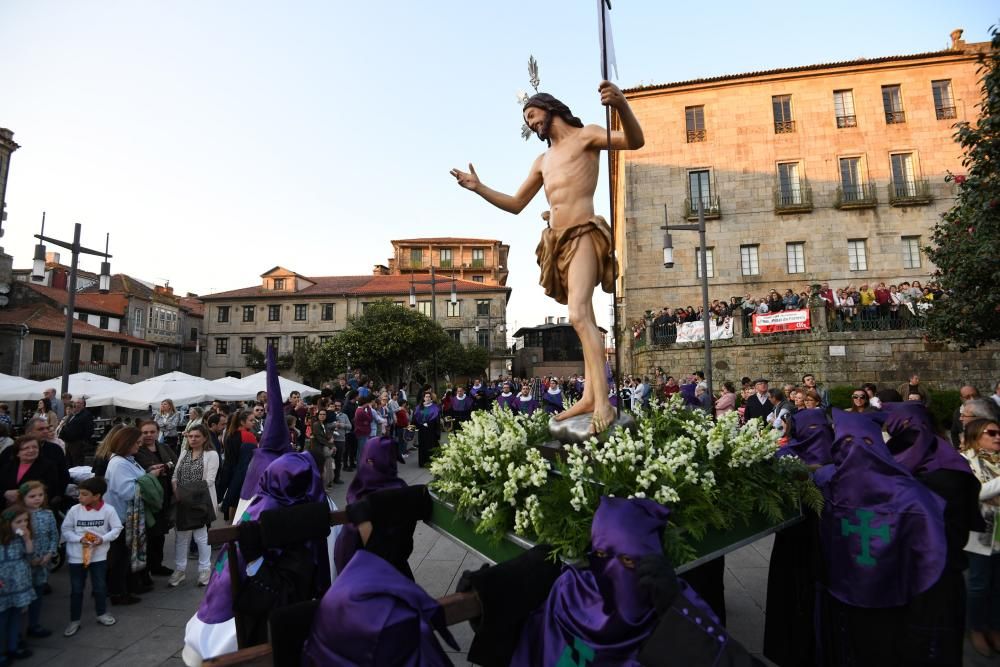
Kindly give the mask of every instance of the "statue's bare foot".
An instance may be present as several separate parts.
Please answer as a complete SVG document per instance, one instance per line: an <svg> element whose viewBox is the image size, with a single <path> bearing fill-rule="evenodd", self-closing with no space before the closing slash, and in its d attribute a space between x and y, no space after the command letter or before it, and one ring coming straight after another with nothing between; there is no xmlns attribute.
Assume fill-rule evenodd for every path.
<svg viewBox="0 0 1000 667"><path fill-rule="evenodd" d="M590 399L584 398L574 404L574 405L555 416L555 421L561 421L579 415L588 413L593 410L593 401Z"/></svg>
<svg viewBox="0 0 1000 667"><path fill-rule="evenodd" d="M615 408L606 403L593 412L591 420L590 432L596 435L601 433L613 425L616 419L617 415Z"/></svg>

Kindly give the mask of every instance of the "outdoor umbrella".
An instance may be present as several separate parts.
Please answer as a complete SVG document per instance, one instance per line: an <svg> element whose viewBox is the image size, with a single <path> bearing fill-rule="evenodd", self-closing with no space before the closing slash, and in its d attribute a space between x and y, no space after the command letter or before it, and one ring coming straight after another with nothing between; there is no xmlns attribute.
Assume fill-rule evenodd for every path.
<svg viewBox="0 0 1000 667"><path fill-rule="evenodd" d="M85 397L89 407L95 407L112 404L110 396L116 393L130 390L132 385L108 377L86 372L81 372L69 375L68 391L74 398ZM61 388L62 376L39 383L47 387Z"/></svg>
<svg viewBox="0 0 1000 667"><path fill-rule="evenodd" d="M213 400L232 401L242 400L246 392L241 388L233 388L218 384L202 378L176 371L148 379L109 394L112 406L140 410L158 407L161 401L169 398L176 405L199 403ZM104 400L106 396L97 396L95 400Z"/></svg>
<svg viewBox="0 0 1000 667"><path fill-rule="evenodd" d="M296 382L283 377L279 377L279 382L281 394L283 400L287 399L291 392L298 391L303 398L317 395L321 393L320 390L311 387L307 385ZM262 371L242 379L239 382L242 389L251 391L250 399L255 397L258 391L267 391L267 384L266 371Z"/></svg>
<svg viewBox="0 0 1000 667"><path fill-rule="evenodd" d="M41 383L16 376L7 375L0 373L0 400L9 401L15 401L36 400L42 398L43 392L45 386Z"/></svg>

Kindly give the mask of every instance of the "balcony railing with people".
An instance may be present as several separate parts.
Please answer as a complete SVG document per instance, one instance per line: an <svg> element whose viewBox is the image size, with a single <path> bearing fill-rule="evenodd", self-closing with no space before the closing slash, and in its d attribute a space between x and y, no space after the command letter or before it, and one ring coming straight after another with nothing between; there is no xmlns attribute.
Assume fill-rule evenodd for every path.
<svg viewBox="0 0 1000 667"><path fill-rule="evenodd" d="M856 115L843 115L841 116L837 116L836 120L837 122L837 127L841 129L846 128L852 128L857 127L857 120Z"/></svg>
<svg viewBox="0 0 1000 667"><path fill-rule="evenodd" d="M914 180L896 181L890 181L888 187L889 203L894 206L924 205L930 203L933 199L930 190L930 186L928 180Z"/></svg>
<svg viewBox="0 0 1000 667"><path fill-rule="evenodd" d="M906 122L905 112L901 110L897 111L886 111L885 114L886 124L901 124Z"/></svg>
<svg viewBox="0 0 1000 667"><path fill-rule="evenodd" d="M835 202L835 207L839 209L866 208L876 207L878 203L875 184L872 181L866 184L862 183L845 184L837 188Z"/></svg>
<svg viewBox="0 0 1000 667"><path fill-rule="evenodd" d="M778 213L790 213L807 212L813 210L813 203L811 187L807 183L783 186L779 185L775 187L774 191L775 211Z"/></svg>

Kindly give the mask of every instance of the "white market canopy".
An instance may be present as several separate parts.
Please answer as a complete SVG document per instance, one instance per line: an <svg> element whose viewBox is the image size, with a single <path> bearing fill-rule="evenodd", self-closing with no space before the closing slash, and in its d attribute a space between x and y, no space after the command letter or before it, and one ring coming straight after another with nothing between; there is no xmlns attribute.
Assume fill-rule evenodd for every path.
<svg viewBox="0 0 1000 667"><path fill-rule="evenodd" d="M88 407L94 407L112 404L111 396L131 390L133 385L107 377L87 372L82 372L69 375L68 392L76 398L86 397ZM45 388L50 387L54 388L59 392L62 380L61 376L39 383Z"/></svg>
<svg viewBox="0 0 1000 667"><path fill-rule="evenodd" d="M279 382L282 400L287 400L292 391L298 391L303 398L319 395L321 391L304 384L293 381L279 376ZM256 394L261 391L267 391L267 386L266 371L261 371L257 373L239 380L239 387L250 392L249 396L244 400L249 400L256 397Z"/></svg>
<svg viewBox="0 0 1000 667"><path fill-rule="evenodd" d="M215 400L232 401L245 400L246 390L240 387L231 387L177 371L148 379L104 396L94 397L95 401L109 399L110 403L100 403L138 410L150 409L157 410L162 400L171 399L176 406Z"/></svg>
<svg viewBox="0 0 1000 667"><path fill-rule="evenodd" d="M46 387L41 383L23 378L18 376L12 376L0 373L0 400L9 401L15 401L36 400L42 398L43 392Z"/></svg>

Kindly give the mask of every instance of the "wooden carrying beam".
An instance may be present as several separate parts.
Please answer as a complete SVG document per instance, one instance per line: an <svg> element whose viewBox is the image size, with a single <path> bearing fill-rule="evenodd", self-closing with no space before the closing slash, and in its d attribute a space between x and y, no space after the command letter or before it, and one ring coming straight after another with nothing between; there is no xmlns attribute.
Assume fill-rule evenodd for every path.
<svg viewBox="0 0 1000 667"><path fill-rule="evenodd" d="M438 602L442 607L447 625L453 625L476 618L481 615L482 609L479 599L474 593L454 593L439 598ZM246 648L208 660L203 663L206 667L268 667L272 664L270 643Z"/></svg>
<svg viewBox="0 0 1000 667"><path fill-rule="evenodd" d="M239 525L233 525L217 528L213 528L208 531L208 544L214 546L237 541L239 538ZM343 525L349 523L346 510L338 510L330 513L330 521L329 525L333 526L338 525Z"/></svg>

